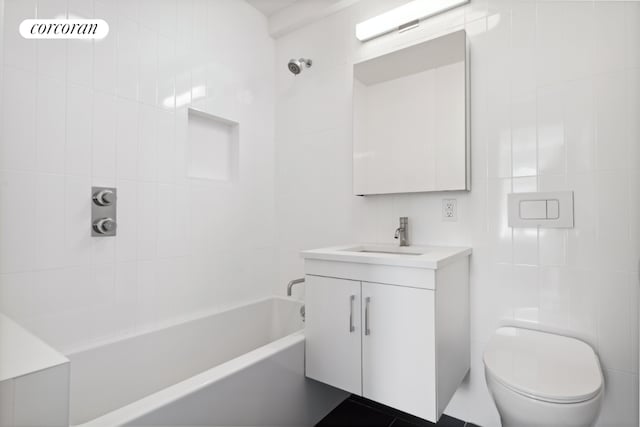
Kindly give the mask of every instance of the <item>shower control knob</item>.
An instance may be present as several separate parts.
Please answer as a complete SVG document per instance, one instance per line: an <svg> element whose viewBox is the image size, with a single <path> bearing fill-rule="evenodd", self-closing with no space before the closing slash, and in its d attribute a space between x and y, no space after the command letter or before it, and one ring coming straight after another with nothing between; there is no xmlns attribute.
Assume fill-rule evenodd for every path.
<svg viewBox="0 0 640 427"><path fill-rule="evenodd" d="M106 189L100 190L102 191L97 192L93 195L93 199L96 204L100 206L110 206L116 201L116 197L113 191Z"/></svg>
<svg viewBox="0 0 640 427"><path fill-rule="evenodd" d="M100 234L109 234L114 232L117 226L116 222L110 218L102 218L97 220L93 223L93 227L96 232Z"/></svg>

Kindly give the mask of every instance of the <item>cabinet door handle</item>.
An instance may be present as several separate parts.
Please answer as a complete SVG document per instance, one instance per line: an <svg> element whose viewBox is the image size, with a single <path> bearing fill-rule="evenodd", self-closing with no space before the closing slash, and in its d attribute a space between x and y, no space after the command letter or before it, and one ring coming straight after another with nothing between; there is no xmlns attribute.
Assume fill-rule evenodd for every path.
<svg viewBox="0 0 640 427"><path fill-rule="evenodd" d="M369 322L369 307L371 298L366 296L365 301L365 335L370 335Z"/></svg>
<svg viewBox="0 0 640 427"><path fill-rule="evenodd" d="M353 307L355 299L355 295L351 295L350 298L350 307L349 326L349 332L351 333L355 331L355 328L353 322Z"/></svg>

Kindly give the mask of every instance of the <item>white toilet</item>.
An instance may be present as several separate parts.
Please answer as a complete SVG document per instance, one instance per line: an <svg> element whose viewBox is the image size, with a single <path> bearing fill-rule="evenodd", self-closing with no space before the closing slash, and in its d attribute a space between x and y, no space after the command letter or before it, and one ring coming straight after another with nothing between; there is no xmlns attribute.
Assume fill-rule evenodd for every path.
<svg viewBox="0 0 640 427"><path fill-rule="evenodd" d="M591 347L580 340L548 333L513 327L503 327L498 329L490 340L484 353L485 374L488 387L499 412L503 427L587 427L594 423L598 415L603 394L603 378L598 358Z"/></svg>

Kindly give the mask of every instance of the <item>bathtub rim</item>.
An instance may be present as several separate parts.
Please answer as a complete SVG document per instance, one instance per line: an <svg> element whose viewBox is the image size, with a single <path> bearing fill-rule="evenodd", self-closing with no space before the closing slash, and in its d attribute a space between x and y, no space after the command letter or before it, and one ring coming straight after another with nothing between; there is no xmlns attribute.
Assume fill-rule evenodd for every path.
<svg viewBox="0 0 640 427"><path fill-rule="evenodd" d="M304 301L291 297L276 295L249 300L242 302L236 302L209 309L199 310L193 313L177 316L149 325L145 326L138 330L125 332L119 335L99 338L83 344L73 347L62 353L66 357L71 360L75 354L81 353L122 341L161 331L170 328L193 322L248 306L272 300L281 300L304 305Z"/></svg>
<svg viewBox="0 0 640 427"><path fill-rule="evenodd" d="M100 416L81 424L70 424L70 427L116 427L135 420L153 411L175 402L181 398L201 390L216 382L235 374L288 348L304 341L304 327L287 335L190 377ZM303 302L296 299L278 296L274 296L236 305L232 308L217 311L205 316L191 319L196 320L268 300L278 299L296 303L302 306ZM174 323L173 326L188 322Z"/></svg>

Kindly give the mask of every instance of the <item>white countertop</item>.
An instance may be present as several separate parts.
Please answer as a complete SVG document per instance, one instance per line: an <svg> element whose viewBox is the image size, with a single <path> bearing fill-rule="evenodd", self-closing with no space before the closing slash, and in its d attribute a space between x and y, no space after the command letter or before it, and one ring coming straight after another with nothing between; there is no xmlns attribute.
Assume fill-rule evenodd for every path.
<svg viewBox="0 0 640 427"><path fill-rule="evenodd" d="M67 358L34 335L0 312L0 381L14 378L69 362Z"/></svg>
<svg viewBox="0 0 640 427"><path fill-rule="evenodd" d="M430 269L438 269L464 256L468 256L472 253L472 249L468 247L413 246L400 247L396 245L372 244L364 244L362 243L301 251L302 258L332 261L397 266ZM365 250L379 252L361 252Z"/></svg>

